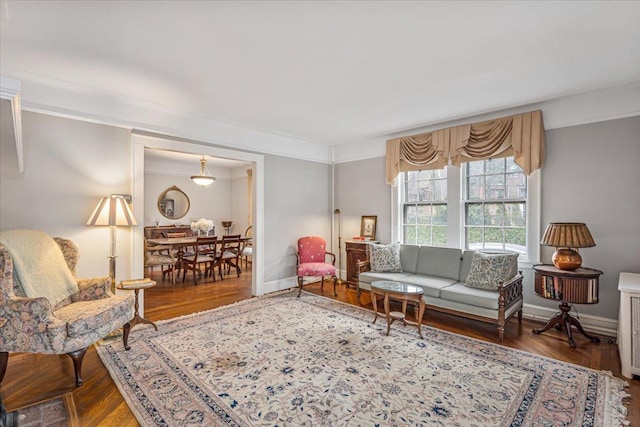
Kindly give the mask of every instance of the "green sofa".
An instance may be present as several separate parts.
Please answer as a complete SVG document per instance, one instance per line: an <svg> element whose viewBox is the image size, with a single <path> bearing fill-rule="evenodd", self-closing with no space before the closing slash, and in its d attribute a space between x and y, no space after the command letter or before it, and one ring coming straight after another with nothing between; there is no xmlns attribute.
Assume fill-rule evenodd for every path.
<svg viewBox="0 0 640 427"><path fill-rule="evenodd" d="M400 245L399 253L402 272L371 272L369 261L360 261L357 265L358 278L356 286L358 302L361 304L360 298L362 290L370 290L372 282L378 280L391 280L419 286L424 290L423 297L427 310L434 310L477 320L497 324L499 341L503 343L505 323L516 314L520 323L522 319L523 296L522 291L522 274L517 271L517 264L514 268L513 275L510 279L496 285L496 290L481 289L467 286L465 282L470 272L474 251L463 251L459 249L426 246Z"/></svg>

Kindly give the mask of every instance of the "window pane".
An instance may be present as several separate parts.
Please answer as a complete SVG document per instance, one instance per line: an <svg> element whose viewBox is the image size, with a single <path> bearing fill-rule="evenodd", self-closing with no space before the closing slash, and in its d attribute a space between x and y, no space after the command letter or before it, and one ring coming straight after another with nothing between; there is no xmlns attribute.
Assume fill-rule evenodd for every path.
<svg viewBox="0 0 640 427"><path fill-rule="evenodd" d="M514 251L522 254L526 253L526 228L506 228L505 231L505 249L510 251Z"/></svg>
<svg viewBox="0 0 640 427"><path fill-rule="evenodd" d="M490 250L497 250L499 251L504 250L503 240L504 242L503 228L499 227L487 227L484 231L484 245L485 249Z"/></svg>
<svg viewBox="0 0 640 427"><path fill-rule="evenodd" d="M408 205L409 206L405 206L405 218L404 223L407 224L414 224L416 223L417 215L417 211L416 213L417 208L416 206L412 206Z"/></svg>
<svg viewBox="0 0 640 427"><path fill-rule="evenodd" d="M489 174L494 174L498 173L501 174L505 172L505 161L504 157L499 159L492 159L486 160L486 173Z"/></svg>
<svg viewBox="0 0 640 427"><path fill-rule="evenodd" d="M418 182L419 190L419 201L428 201L433 200L433 194L432 181L426 180L428 181L420 181Z"/></svg>
<svg viewBox="0 0 640 427"><path fill-rule="evenodd" d="M525 209L525 202L519 203L509 203L505 204L505 226L518 227L526 227L526 222L525 218L526 214Z"/></svg>
<svg viewBox="0 0 640 427"><path fill-rule="evenodd" d="M526 176L522 173L512 173L506 175L506 183L507 193L506 198L512 199L519 198L526 198Z"/></svg>
<svg viewBox="0 0 640 427"><path fill-rule="evenodd" d="M467 204L467 215L466 219L468 225L483 225L483 205L479 203L474 204Z"/></svg>
<svg viewBox="0 0 640 427"><path fill-rule="evenodd" d="M418 200L418 183L416 182L408 182L407 185L407 192L405 200L408 202L417 202Z"/></svg>
<svg viewBox="0 0 640 427"><path fill-rule="evenodd" d="M441 169L433 170L432 171L432 177L435 179L446 179L447 177L447 172L446 168Z"/></svg>
<svg viewBox="0 0 640 427"><path fill-rule="evenodd" d="M446 201L447 199L447 181L445 180L436 180L438 181L434 181L434 195L433 200L438 201Z"/></svg>
<svg viewBox="0 0 640 427"><path fill-rule="evenodd" d="M479 176L477 177L469 177L467 181L468 181L468 185L467 189L468 199L475 200L484 198L484 192L483 183L484 177Z"/></svg>
<svg viewBox="0 0 640 427"><path fill-rule="evenodd" d="M473 161L475 162L471 162L467 163L467 174L468 176L481 175L484 173L484 161Z"/></svg>
<svg viewBox="0 0 640 427"><path fill-rule="evenodd" d="M432 205L432 224L442 225L446 226L447 222L447 206L443 204L439 205Z"/></svg>
<svg viewBox="0 0 640 427"><path fill-rule="evenodd" d="M483 249L483 227L467 227L467 234L466 239L468 248L474 250Z"/></svg>
<svg viewBox="0 0 640 427"><path fill-rule="evenodd" d="M412 226L406 225L404 227L404 242L407 244L416 244L416 234L417 236L416 226Z"/></svg>
<svg viewBox="0 0 640 427"><path fill-rule="evenodd" d="M446 225L444 226L434 226L432 229L433 234L433 238L432 245L435 246L447 247L447 229Z"/></svg>
<svg viewBox="0 0 640 427"><path fill-rule="evenodd" d="M505 175L490 175L486 176L486 184L487 188L486 199L503 199L505 196Z"/></svg>
<svg viewBox="0 0 640 427"><path fill-rule="evenodd" d="M431 243L431 226L419 226L418 229L417 244L420 245L430 245Z"/></svg>
<svg viewBox="0 0 640 427"><path fill-rule="evenodd" d="M484 205L484 225L498 226L502 227L504 224L504 203L488 203Z"/></svg>
<svg viewBox="0 0 640 427"><path fill-rule="evenodd" d="M417 223L420 224L431 224L431 206L429 205L423 206L425 205L422 205L417 207Z"/></svg>

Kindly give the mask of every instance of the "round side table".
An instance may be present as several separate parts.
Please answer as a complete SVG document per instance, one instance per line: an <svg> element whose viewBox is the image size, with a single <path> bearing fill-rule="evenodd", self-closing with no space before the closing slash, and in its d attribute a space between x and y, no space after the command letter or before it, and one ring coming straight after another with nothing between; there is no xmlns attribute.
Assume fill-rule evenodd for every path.
<svg viewBox="0 0 640 427"><path fill-rule="evenodd" d="M120 282L116 287L123 290L134 290L135 295L134 316L130 322L130 331L136 324L152 324L156 331L158 330L157 325L153 322L144 318L139 315L139 290L144 289L150 288L156 286L156 282L150 279L146 279L141 279L124 281Z"/></svg>

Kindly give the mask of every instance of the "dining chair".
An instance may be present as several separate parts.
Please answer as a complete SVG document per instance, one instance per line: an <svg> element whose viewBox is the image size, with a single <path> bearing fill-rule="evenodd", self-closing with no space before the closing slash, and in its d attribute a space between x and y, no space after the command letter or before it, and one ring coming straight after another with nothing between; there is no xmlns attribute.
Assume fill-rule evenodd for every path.
<svg viewBox="0 0 640 427"><path fill-rule="evenodd" d="M222 269L226 268L229 272L232 267L236 269L237 275L239 277L241 272L240 259L242 247L242 243L241 234L235 235L227 235L223 236L221 252L221 262L219 266L219 274L221 279L223 278Z"/></svg>
<svg viewBox="0 0 640 427"><path fill-rule="evenodd" d="M303 284L304 277L321 277L321 292L323 287L325 277L330 276L333 280L334 295L337 296L336 287L337 281L335 263L336 255L326 251L326 242L322 237L316 236L307 236L299 239L297 244L298 248L297 255L297 275L299 290L298 297L300 296ZM331 263L326 262L326 256L331 256Z"/></svg>
<svg viewBox="0 0 640 427"><path fill-rule="evenodd" d="M244 259L245 270L248 268L248 263L253 261L249 261L250 257L252 260L252 226L249 226L245 231L244 235L245 239L244 238L241 254L242 259Z"/></svg>
<svg viewBox="0 0 640 427"><path fill-rule="evenodd" d="M171 254L170 247L169 245L149 245L146 238L144 240L145 247L144 256L144 263L145 275L148 276L149 270L156 266L160 266L163 279L164 280L166 274L169 273L171 274L172 283L176 282L174 274L176 260L175 256ZM168 266L165 270L164 266Z"/></svg>
<svg viewBox="0 0 640 427"><path fill-rule="evenodd" d="M198 277L203 274L200 265L205 263L205 277L211 271L213 276L216 276L213 272L217 257L216 255L217 237L213 236L214 237L197 237L196 242L193 247L193 253L184 255L181 260L179 268L183 271L182 281L185 282L187 270L193 273L194 284L198 286Z"/></svg>

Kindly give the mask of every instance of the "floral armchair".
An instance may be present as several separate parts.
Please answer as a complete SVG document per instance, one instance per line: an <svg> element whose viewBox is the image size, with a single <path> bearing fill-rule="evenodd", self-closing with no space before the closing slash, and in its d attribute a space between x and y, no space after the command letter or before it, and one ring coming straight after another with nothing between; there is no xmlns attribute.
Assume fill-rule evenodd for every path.
<svg viewBox="0 0 640 427"><path fill-rule="evenodd" d="M129 325L133 312L134 299L132 295L116 296L111 293L111 279L107 277L87 279L75 278L75 270L79 255L77 245L70 240L55 238L55 241L61 249L68 268L77 284L77 291L58 303L53 305L46 297L26 298L21 288L14 279L14 261L6 248L0 244L0 383L2 382L7 367L9 352L45 353L50 354L68 354L73 360L77 387L82 384L81 371L82 360L88 347L118 328L124 325L123 343L126 349L130 348L127 344Z"/></svg>
<svg viewBox="0 0 640 427"><path fill-rule="evenodd" d="M333 286L334 296L337 296L336 287L337 281L335 263L335 254L326 251L326 242L322 237L314 236L303 237L298 240L297 263L297 277L299 289L298 296L300 296L303 284L304 277L321 277L321 292L323 289L324 279L327 275L333 279ZM326 262L326 256L331 256L331 263Z"/></svg>

